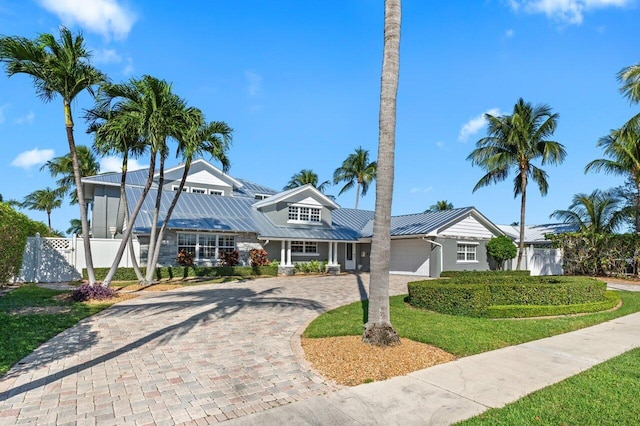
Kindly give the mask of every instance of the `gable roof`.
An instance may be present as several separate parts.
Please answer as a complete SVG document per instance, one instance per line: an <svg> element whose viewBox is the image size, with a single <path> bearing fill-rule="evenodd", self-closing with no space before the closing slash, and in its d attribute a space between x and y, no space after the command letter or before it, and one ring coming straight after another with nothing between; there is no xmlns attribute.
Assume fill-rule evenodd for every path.
<svg viewBox="0 0 640 426"><path fill-rule="evenodd" d="M391 237L435 234L440 233L441 230L467 217L472 216L493 232L499 234L503 234L502 230L495 225L473 207L466 207L439 211L428 211L423 213L395 216L391 217ZM371 220L362 231L362 236L369 238L373 236L373 220Z"/></svg>
<svg viewBox="0 0 640 426"><path fill-rule="evenodd" d="M562 223L550 223L552 224L530 225L525 225L525 236L524 240L525 244L545 243L549 242L544 235L549 234L558 234L568 232L574 232L578 230L577 225ZM517 243L519 242L520 229L519 225L498 225L503 232Z"/></svg>
<svg viewBox="0 0 640 426"><path fill-rule="evenodd" d="M253 204L254 208L258 209L284 201L304 192L311 192L314 199L319 199L319 200L323 206L334 209L339 209L340 206L309 183L300 187L293 188L279 193Z"/></svg>
<svg viewBox="0 0 640 426"><path fill-rule="evenodd" d="M242 183L206 161L202 159L197 159L192 162L190 167L189 174L186 181L189 181L189 177L194 177L203 174L208 174L213 176L233 188L238 188L242 187ZM185 164L182 163L164 171L165 180L172 175L179 175L175 180L179 180L182 176L183 170L185 168ZM159 172L154 175L154 180L159 177Z"/></svg>

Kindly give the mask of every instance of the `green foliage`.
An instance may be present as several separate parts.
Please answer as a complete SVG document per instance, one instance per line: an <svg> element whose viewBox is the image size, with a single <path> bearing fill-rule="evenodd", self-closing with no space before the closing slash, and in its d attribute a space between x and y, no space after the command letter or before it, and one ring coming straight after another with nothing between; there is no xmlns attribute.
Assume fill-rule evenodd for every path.
<svg viewBox="0 0 640 426"><path fill-rule="evenodd" d="M499 269L502 270L505 261L515 258L517 255L517 249L512 240L508 237L504 235L492 238L487 242L486 246L488 254L495 259L498 264Z"/></svg>
<svg viewBox="0 0 640 426"><path fill-rule="evenodd" d="M440 276L443 278L446 277L452 278L463 277L479 277L483 279L487 277L496 278L504 278L520 276L530 276L530 271L526 270L506 270L496 271L492 270L478 271L474 271L464 270L462 271L443 271Z"/></svg>
<svg viewBox="0 0 640 426"><path fill-rule="evenodd" d="M34 285L25 285L0 298L0 375L4 374L15 364L34 350L40 345L62 331L74 325L79 321L104 309L111 304L92 304L74 303L68 300L60 300L52 298L66 292L41 288ZM41 314L37 313L20 313L17 309L33 306L57 306L65 309L66 312Z"/></svg>
<svg viewBox="0 0 640 426"><path fill-rule="evenodd" d="M324 273L326 269L327 261L320 262L316 260L312 260L308 262L298 262L294 264L294 271L300 273Z"/></svg>
<svg viewBox="0 0 640 426"><path fill-rule="evenodd" d="M572 305L569 311L575 312L575 305L605 302L606 283L594 279L578 277L512 277L508 280L491 278L476 278L466 277L446 280L434 280L413 282L408 284L410 304L416 307L453 315L463 315L479 317L490 317L492 313L497 312L502 316L506 309L488 309L493 306L554 306L553 311L565 313L559 306ZM529 312L529 310L513 308L509 312Z"/></svg>
<svg viewBox="0 0 640 426"><path fill-rule="evenodd" d="M277 265L271 265L259 267L240 266L228 267L227 266L215 267L196 266L190 267L175 266L171 267L160 267L156 269L156 279L171 279L175 277L209 277L232 276L258 276L262 275L269 276L277 276ZM137 276L132 268L118 268L113 280L116 281L137 281ZM96 280L104 280L110 268L95 268ZM140 267L142 274L146 276L146 267ZM83 276L86 280L86 269L83 269Z"/></svg>
<svg viewBox="0 0 640 426"><path fill-rule="evenodd" d="M562 249L563 257L563 268L565 275L587 275L594 276L621 275L637 271L638 254L637 249L640 242L640 237L636 234L600 234L576 232L577 233L566 233L546 236L552 241L554 247Z"/></svg>
<svg viewBox="0 0 640 426"><path fill-rule="evenodd" d="M5 203L0 203L0 240L3 244L0 244L0 284L5 283L14 276L18 274L22 265L23 255L28 236L35 236L36 233L40 233L43 237L49 235L49 228L43 223L30 220L27 216L14 210Z"/></svg>

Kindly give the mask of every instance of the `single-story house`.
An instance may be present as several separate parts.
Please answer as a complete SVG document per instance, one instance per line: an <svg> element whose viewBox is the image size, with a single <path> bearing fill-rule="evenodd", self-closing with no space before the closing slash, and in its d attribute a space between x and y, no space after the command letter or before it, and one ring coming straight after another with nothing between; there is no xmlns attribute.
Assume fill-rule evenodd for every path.
<svg viewBox="0 0 640 426"><path fill-rule="evenodd" d="M216 264L220 252L238 250L244 263L248 263L249 251L254 248L266 249L271 260L278 261L281 273L291 273L296 262L328 261L328 269L344 271L369 271L374 212L341 207L333 200L309 185L281 192L246 180L231 177L204 160L193 161L185 186L169 222L162 243L159 265L175 265L178 251L183 249L194 254L196 263L204 265ZM392 273L438 277L443 270L487 270L489 266L485 245L489 238L506 234L472 206L456 209L395 216L391 220L391 250L390 269ZM92 203L90 223L92 236L96 238L118 238L126 225L123 206L120 201L120 172L82 178L86 199ZM162 221L177 189L183 172L183 165L165 171L164 187L157 188L157 176L137 218L132 225L134 234L141 245L140 259L145 263L157 190L163 191L160 219ZM126 190L129 209L133 210L142 193L149 170L140 170L127 173Z"/></svg>

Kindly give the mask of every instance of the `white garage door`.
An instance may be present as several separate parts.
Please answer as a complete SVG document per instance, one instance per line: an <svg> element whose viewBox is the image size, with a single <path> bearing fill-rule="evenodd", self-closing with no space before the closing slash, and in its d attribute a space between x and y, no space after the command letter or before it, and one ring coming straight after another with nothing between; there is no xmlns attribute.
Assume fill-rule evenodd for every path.
<svg viewBox="0 0 640 426"><path fill-rule="evenodd" d="M416 239L411 239L391 240L390 273L397 274L404 274L425 276L429 276L429 265L431 249L430 244L417 237Z"/></svg>

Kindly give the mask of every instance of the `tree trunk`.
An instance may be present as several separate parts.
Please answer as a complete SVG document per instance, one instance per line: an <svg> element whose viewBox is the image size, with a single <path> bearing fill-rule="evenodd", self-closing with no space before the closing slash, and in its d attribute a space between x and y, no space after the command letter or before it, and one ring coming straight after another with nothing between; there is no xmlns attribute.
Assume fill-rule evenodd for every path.
<svg viewBox="0 0 640 426"><path fill-rule="evenodd" d="M399 51L401 16L401 0L385 0L384 40L379 120L378 177L376 183L376 196L371 256L371 269L369 291L368 321L363 332L363 342L380 346L399 344L400 340L390 322L389 291L390 234L391 211L394 177L394 162L396 111L396 102L399 74Z"/></svg>
<svg viewBox="0 0 640 426"><path fill-rule="evenodd" d="M158 187L156 197L156 201L152 220L150 238L147 257L147 269L144 284L147 285L152 283L154 279L155 269L155 264L152 266L153 254L155 251L155 246L159 243L157 239L157 225L161 203L164 181L164 168L165 156L161 149L160 152L160 163Z"/></svg>
<svg viewBox="0 0 640 426"><path fill-rule="evenodd" d="M83 243L85 254L85 260L87 272L88 284L92 286L96 283L95 273L94 269L91 249L90 234L87 212L87 203L86 205L81 179L82 178L76 150L73 129L74 126L71 111L70 103L66 98L63 102L66 130L68 142L73 169L80 215Z"/></svg>
<svg viewBox="0 0 640 426"><path fill-rule="evenodd" d="M122 239L113 262L109 271L103 282L103 286L108 287L113 279L117 270L125 249L128 244L132 247L132 237L133 225L145 199L150 189L152 183L155 170L155 155L152 154L150 162L148 177L140 199L138 200L128 223L127 228L123 233ZM144 278L138 269L136 273L140 281L144 281ZM132 248L132 258L135 259ZM129 208L125 205L126 212Z"/></svg>
<svg viewBox="0 0 640 426"><path fill-rule="evenodd" d="M355 204L355 208L357 211L358 207L358 204L360 196L360 183L358 180L357 182L356 197Z"/></svg>
<svg viewBox="0 0 640 426"><path fill-rule="evenodd" d="M519 246L516 271L521 269L521 263L524 251L525 225L526 196L527 176L523 172L521 180L521 198L520 221L520 225Z"/></svg>
<svg viewBox="0 0 640 426"><path fill-rule="evenodd" d="M191 161L186 161L183 171L183 175L180 183L178 189L174 195L173 199L169 208L166 214L162 225L158 233L158 241L161 241L163 237L165 231L169 220L180 196L184 187L190 168ZM161 244L156 244L153 254L151 266L155 269L159 256ZM149 264L147 267L150 268Z"/></svg>

